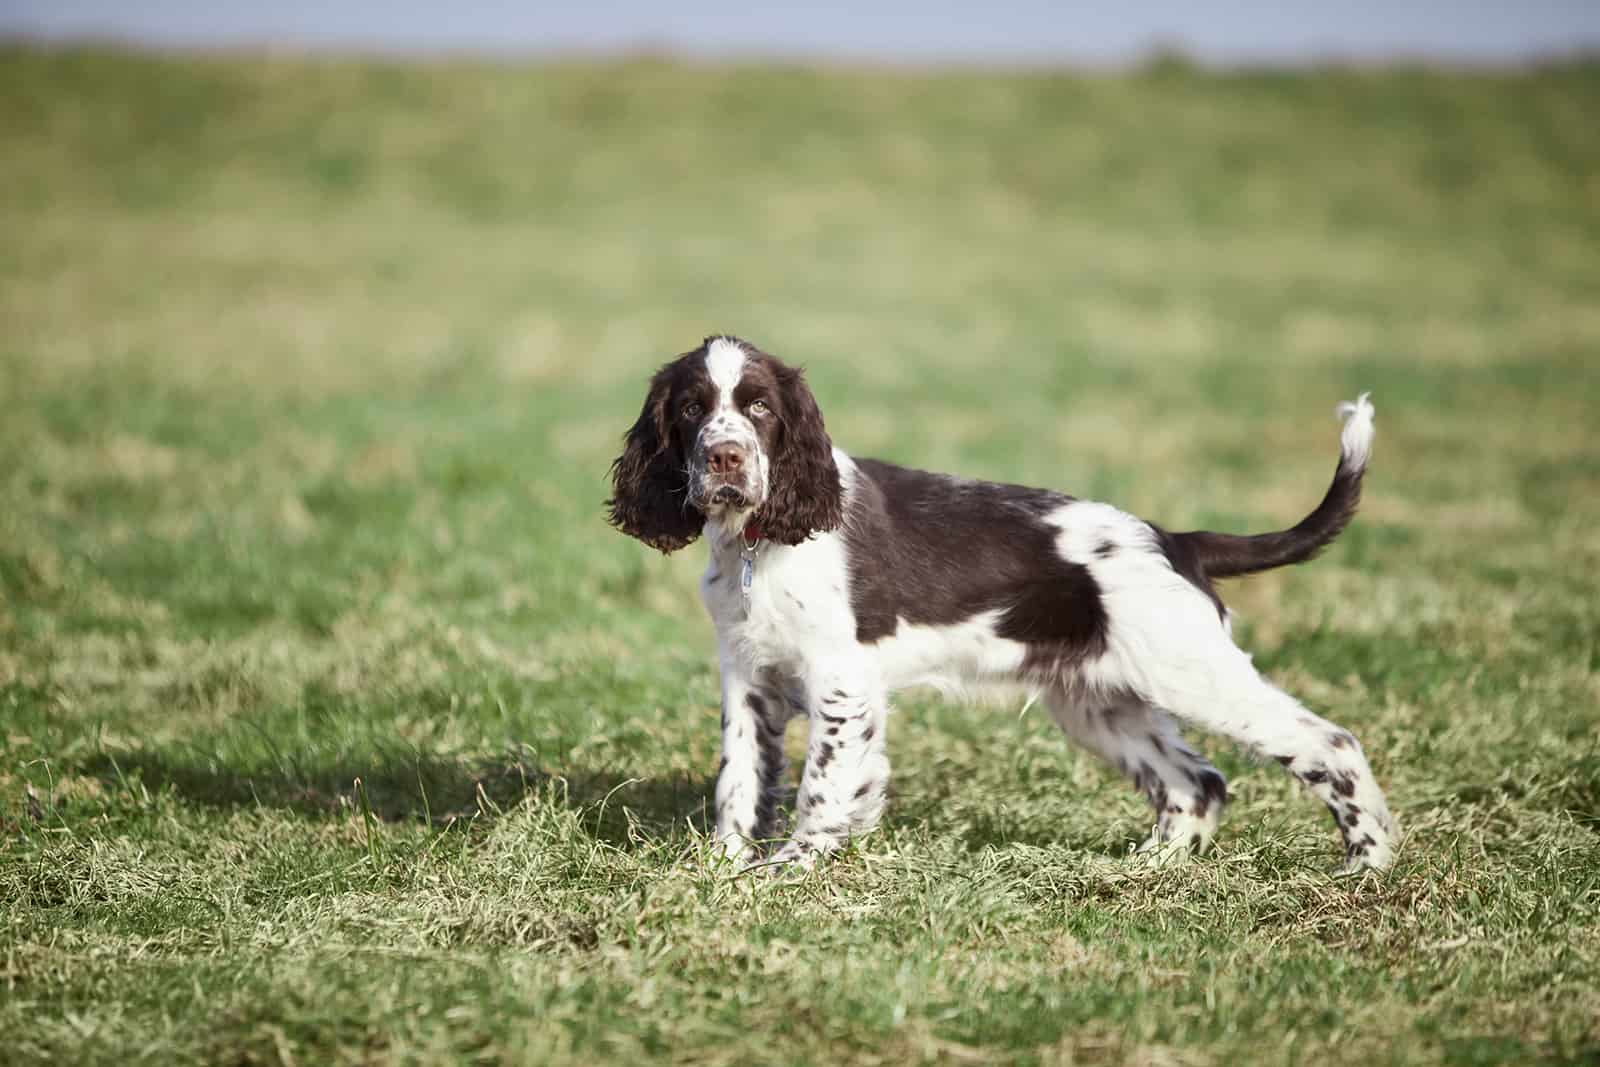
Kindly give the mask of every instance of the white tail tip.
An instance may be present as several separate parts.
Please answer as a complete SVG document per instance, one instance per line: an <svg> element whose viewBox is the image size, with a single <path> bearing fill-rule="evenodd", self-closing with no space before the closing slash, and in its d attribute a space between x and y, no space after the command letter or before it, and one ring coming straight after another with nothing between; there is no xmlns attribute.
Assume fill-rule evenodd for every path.
<svg viewBox="0 0 1600 1067"><path fill-rule="evenodd" d="M1338 405L1337 412L1344 424L1341 436L1341 448L1343 457L1354 468L1363 469L1369 461L1374 433L1374 420L1375 410L1369 399L1371 394L1362 392L1355 402L1343 402Z"/></svg>

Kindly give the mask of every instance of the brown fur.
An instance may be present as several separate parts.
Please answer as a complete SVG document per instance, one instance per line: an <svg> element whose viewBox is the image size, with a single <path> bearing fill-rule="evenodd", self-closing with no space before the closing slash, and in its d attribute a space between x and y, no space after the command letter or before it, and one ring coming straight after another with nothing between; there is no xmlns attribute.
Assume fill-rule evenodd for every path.
<svg viewBox="0 0 1600 1067"><path fill-rule="evenodd" d="M715 398L703 364L712 336L696 349L661 367L653 377L640 417L625 436L624 451L612 464L613 496L608 502L611 525L667 554L687 546L699 537L707 517L690 500L688 471L698 423L680 415L685 402L692 399L708 406ZM799 368L791 368L744 342L738 342L746 353L746 367L738 393L753 392L767 398L775 416L758 429L770 462L768 498L753 516L765 539L789 545L799 544L815 533L837 529L843 518L842 486L820 410Z"/></svg>
<svg viewBox="0 0 1600 1067"><path fill-rule="evenodd" d="M792 545L805 541L813 532L834 530L842 521L842 492L831 444L818 406L799 369L779 365L775 373L779 394L782 432L772 459L770 495L756 516L764 537L780 543Z"/></svg>
<svg viewBox="0 0 1600 1067"><path fill-rule="evenodd" d="M612 463L613 495L608 504L611 525L666 554L687 546L699 537L706 516L689 503L685 452L670 422L670 407L675 379L681 374L681 359L665 365L654 375L639 418L625 436L624 452Z"/></svg>

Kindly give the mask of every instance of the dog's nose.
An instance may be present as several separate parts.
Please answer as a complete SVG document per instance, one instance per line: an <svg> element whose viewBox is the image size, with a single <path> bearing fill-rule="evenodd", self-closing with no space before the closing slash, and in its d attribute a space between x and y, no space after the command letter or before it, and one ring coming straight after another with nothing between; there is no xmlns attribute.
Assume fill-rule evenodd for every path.
<svg viewBox="0 0 1600 1067"><path fill-rule="evenodd" d="M732 444L719 444L711 447L707 453L707 464L710 471L716 474L733 474L741 471L744 461L744 454L741 448Z"/></svg>

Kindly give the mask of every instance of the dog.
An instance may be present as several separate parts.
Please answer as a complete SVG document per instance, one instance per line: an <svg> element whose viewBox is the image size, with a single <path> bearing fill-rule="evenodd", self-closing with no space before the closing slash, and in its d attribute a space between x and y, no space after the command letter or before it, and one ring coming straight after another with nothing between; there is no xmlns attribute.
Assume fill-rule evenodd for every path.
<svg viewBox="0 0 1600 1067"><path fill-rule="evenodd" d="M1066 735L1126 775L1155 809L1155 826L1138 852L1159 863L1205 851L1228 796L1224 776L1182 740L1176 721L1214 731L1278 762L1329 808L1343 840L1345 872L1390 865L1397 827L1356 737L1263 679L1232 639L1229 618L1214 581L1306 561L1340 534L1356 510L1375 432L1368 394L1340 406L1342 451L1322 503L1289 530L1246 536L1201 531L1174 533L1107 505L1037 488L964 479L852 456L833 446L803 372L735 336L719 335L659 368L613 467L609 519L617 529L667 554L705 537L711 551L699 591L715 627L721 682L722 758L715 789L716 841L727 858L753 865L763 844L780 839L785 726L793 716L809 721L809 740L790 832L760 866L807 867L879 823L890 771L886 745L890 693L920 683L956 692L993 683L1019 685L1042 700Z"/></svg>

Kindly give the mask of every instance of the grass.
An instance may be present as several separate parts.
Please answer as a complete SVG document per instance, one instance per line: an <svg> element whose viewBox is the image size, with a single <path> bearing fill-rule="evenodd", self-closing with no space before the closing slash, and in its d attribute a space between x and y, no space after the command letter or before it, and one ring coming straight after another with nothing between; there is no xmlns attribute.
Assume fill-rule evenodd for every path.
<svg viewBox="0 0 1600 1067"><path fill-rule="evenodd" d="M1412 69L1207 74L1169 63L1122 74L884 72L660 63L430 64L261 56L168 58L7 47L0 54L0 808L0 1032L12 1062L1075 1063L1593 1063L1600 1054L1600 145L1600 68L1591 62L1473 75ZM1273 529L1308 509L1333 462L1335 400L1373 389L1381 433L1362 518L1319 563L1231 585L1242 640L1272 677L1363 738L1408 834L1393 872L1340 881L1327 816L1276 769L1209 742L1235 792L1214 856L1176 870L1140 870L1121 856L1148 828L1141 800L1031 712L903 698L890 742L897 773L888 824L813 878L790 886L726 879L700 863L718 722L709 629L693 594L700 554L659 558L604 527L605 472L654 365L717 329L738 332L808 367L836 440L857 452L1102 497L1172 526Z"/></svg>

